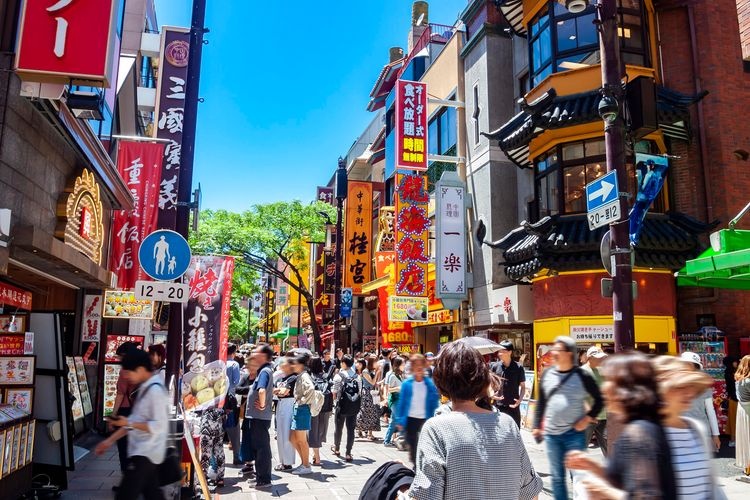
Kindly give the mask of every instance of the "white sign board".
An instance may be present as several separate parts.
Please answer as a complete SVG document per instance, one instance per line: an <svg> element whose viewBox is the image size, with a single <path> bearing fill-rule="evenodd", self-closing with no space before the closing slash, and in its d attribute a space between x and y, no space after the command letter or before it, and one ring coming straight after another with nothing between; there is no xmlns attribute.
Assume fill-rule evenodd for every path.
<svg viewBox="0 0 750 500"><path fill-rule="evenodd" d="M141 281L136 281L135 294L137 299L146 300L156 300L164 302L181 303L186 303L189 298L189 285L181 283L167 282Z"/></svg>
<svg viewBox="0 0 750 500"><path fill-rule="evenodd" d="M614 342L614 325L570 325L570 336L577 342L593 343L606 342Z"/></svg>
<svg viewBox="0 0 750 500"><path fill-rule="evenodd" d="M436 273L435 296L442 299L446 309L453 309L458 307L461 301L466 299L467 295L466 239L465 194L466 188L455 172L445 171L436 185L435 194L436 246Z"/></svg>

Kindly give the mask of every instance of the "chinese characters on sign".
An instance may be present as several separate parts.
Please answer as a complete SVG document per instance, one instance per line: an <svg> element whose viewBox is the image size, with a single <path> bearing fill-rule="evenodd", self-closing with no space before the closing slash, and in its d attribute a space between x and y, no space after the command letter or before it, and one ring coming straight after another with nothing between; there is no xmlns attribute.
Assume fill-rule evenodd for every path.
<svg viewBox="0 0 750 500"><path fill-rule="evenodd" d="M426 297L390 296L388 304L389 321L404 322L426 322L428 319L428 300Z"/></svg>
<svg viewBox="0 0 750 500"><path fill-rule="evenodd" d="M183 277L184 282L189 283L190 291L189 300L183 305L184 323L183 356L185 372L201 372L205 365L218 360L225 361L230 309L230 298L234 266L234 258L225 256L193 256L188 270Z"/></svg>
<svg viewBox="0 0 750 500"><path fill-rule="evenodd" d="M115 6L119 3L112 0L38 0L23 2L16 60L16 70L26 80L59 83L68 83L75 78L82 78L109 88L113 68L114 34Z"/></svg>
<svg viewBox="0 0 750 500"><path fill-rule="evenodd" d="M25 310L31 310L32 300L32 293L5 283L0 282L0 304L19 308Z"/></svg>
<svg viewBox="0 0 750 500"><path fill-rule="evenodd" d="M395 118L396 124L396 165L400 168L407 168L411 170L427 170L427 148L428 144L427 135L428 130L427 123L428 108L427 85L424 83L402 80L396 82Z"/></svg>
<svg viewBox="0 0 750 500"><path fill-rule="evenodd" d="M334 191L333 187L326 187L318 186L317 191L316 200L333 205L335 204Z"/></svg>
<svg viewBox="0 0 750 500"><path fill-rule="evenodd" d="M159 83L155 130L156 137L168 140L163 152L164 159L158 201L159 213L158 228L171 228L175 227L181 156L185 92L189 46L189 31L181 28L164 28L162 34L162 56L159 72Z"/></svg>
<svg viewBox="0 0 750 500"><path fill-rule="evenodd" d="M331 265L330 275L327 268L327 264L332 263L331 259L330 252L326 251L324 244L316 244L314 248L315 264L314 270L315 274L314 287L313 291L315 302L315 310L316 322L319 316L322 321L323 309L331 307L332 301L330 294L334 291L333 282L335 274L335 266Z"/></svg>
<svg viewBox="0 0 750 500"><path fill-rule="evenodd" d="M83 169L82 173L73 181L63 193L59 201L59 207L65 209L58 212L58 223L55 235L67 244L85 255L97 264L101 264L102 256L102 247L104 239L103 212L99 186L93 173L87 169Z"/></svg>
<svg viewBox="0 0 750 500"><path fill-rule="evenodd" d="M81 329L81 342L99 342L100 338L102 314L102 295L84 295L83 313Z"/></svg>
<svg viewBox="0 0 750 500"><path fill-rule="evenodd" d="M133 289L137 280L149 279L138 264L138 249L143 239L157 227L157 215L156 205L158 197L159 181L161 177L162 159L164 144L122 141L118 143L118 170L134 199L134 209L130 211L122 210L115 212L113 223L110 268L117 276L119 289Z"/></svg>
<svg viewBox="0 0 750 500"><path fill-rule="evenodd" d="M570 336L578 342L614 342L614 325L570 325Z"/></svg>
<svg viewBox="0 0 750 500"><path fill-rule="evenodd" d="M464 213L464 204L465 188L454 172L446 172L437 184L435 192L436 198L436 208L435 212L436 224L436 284L435 295L443 299L465 300L467 296L466 279L466 229ZM456 178L450 180L451 175Z"/></svg>
<svg viewBox="0 0 750 500"><path fill-rule="evenodd" d="M418 174L406 174L396 173L396 204L396 295L406 295L423 297L427 296L428 248L428 239L430 223L428 216L428 207L429 197L426 187L426 178Z"/></svg>
<svg viewBox="0 0 750 500"><path fill-rule="evenodd" d="M349 181L346 205L345 232L343 244L343 252L345 256L343 287L351 287L354 294L361 293L362 285L371 281L372 240L372 184L368 182L354 181Z"/></svg>

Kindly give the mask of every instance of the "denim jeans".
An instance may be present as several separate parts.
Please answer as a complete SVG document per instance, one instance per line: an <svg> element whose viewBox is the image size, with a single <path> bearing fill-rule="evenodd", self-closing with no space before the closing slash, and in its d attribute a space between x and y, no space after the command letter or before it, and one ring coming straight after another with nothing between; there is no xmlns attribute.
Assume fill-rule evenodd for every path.
<svg viewBox="0 0 750 500"><path fill-rule="evenodd" d="M391 416L389 420L389 424L387 428L386 433L383 440L384 444L390 444L392 439L393 433L394 435L396 425L395 422L395 414L394 409L395 405L387 405L391 411Z"/></svg>
<svg viewBox="0 0 750 500"><path fill-rule="evenodd" d="M551 470L553 495L555 500L568 500L567 483L564 464L565 456L569 451L585 449L585 432L572 429L560 435L554 435L544 434L548 458Z"/></svg>

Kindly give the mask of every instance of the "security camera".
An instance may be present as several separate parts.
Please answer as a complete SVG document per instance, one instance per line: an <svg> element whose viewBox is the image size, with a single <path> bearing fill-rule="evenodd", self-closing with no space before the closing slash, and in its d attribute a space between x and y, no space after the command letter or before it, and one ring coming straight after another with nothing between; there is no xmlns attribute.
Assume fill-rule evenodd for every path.
<svg viewBox="0 0 750 500"><path fill-rule="evenodd" d="M599 115L605 123L610 124L614 122L617 119L619 111L619 106L617 101L614 97L606 95L600 99L598 106L598 111Z"/></svg>

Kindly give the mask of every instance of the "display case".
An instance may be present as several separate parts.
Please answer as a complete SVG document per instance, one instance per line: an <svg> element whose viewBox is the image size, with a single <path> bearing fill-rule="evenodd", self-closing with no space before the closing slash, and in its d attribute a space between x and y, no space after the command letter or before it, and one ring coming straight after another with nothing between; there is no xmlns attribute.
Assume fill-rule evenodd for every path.
<svg viewBox="0 0 750 500"><path fill-rule="evenodd" d="M727 341L724 333L715 327L703 327L697 331L692 333L680 334L678 338L678 349L680 353L687 352L696 353L700 358L703 365L703 370L714 379L713 401L720 433L727 433L728 414L721 403L727 400L727 394L724 376L725 368L723 364L724 358L727 354Z"/></svg>

